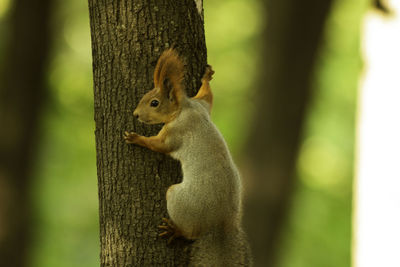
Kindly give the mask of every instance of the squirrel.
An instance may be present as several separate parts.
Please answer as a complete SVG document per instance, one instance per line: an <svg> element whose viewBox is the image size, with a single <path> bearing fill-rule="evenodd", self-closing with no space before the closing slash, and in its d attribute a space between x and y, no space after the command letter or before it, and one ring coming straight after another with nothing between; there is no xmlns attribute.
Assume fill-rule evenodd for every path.
<svg viewBox="0 0 400 267"><path fill-rule="evenodd" d="M183 175L182 183L171 185L166 192L167 209L170 219L163 218L165 224L158 227L165 230L160 236L172 235L168 242L177 237L183 237L189 240L194 240L191 252L190 266L251 266L251 258L249 246L241 226L241 196L242 188L240 175L233 161L224 138L211 120L210 115L213 102L213 96L209 83L214 73L211 66L207 65L201 81L202 85L195 96L190 98L186 95L183 83L185 70L184 65L177 52L173 48L164 51L158 60L154 73L154 88L143 96L133 113L138 120L147 124L165 124L156 136L146 137L133 132L125 132L124 137L126 143L139 145L168 155L180 161Z"/></svg>

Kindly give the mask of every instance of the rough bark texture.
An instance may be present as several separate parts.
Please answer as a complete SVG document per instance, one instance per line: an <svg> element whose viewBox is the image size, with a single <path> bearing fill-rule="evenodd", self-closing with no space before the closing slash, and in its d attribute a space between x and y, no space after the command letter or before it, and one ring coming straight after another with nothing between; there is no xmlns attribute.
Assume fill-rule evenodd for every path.
<svg viewBox="0 0 400 267"><path fill-rule="evenodd" d="M200 85L200 79L206 64L206 52L203 21L197 10L194 0L175 1L171 0L148 1L144 0L131 1L127 0L116 1L112 0L95 1L89 0L93 58L95 125L100 216L101 266L178 266L187 264L189 250L187 242L179 241L167 246L166 241L158 237L157 225L161 224L161 217L167 217L165 198L166 189L173 184L181 181L180 164L165 156L137 146L124 144L123 135L125 130L133 131L148 136L156 134L161 127L144 125L133 119L132 112L142 96L153 87L153 73L156 62L163 50L173 45L182 56L188 66L185 81L191 96Z"/></svg>
<svg viewBox="0 0 400 267"><path fill-rule="evenodd" d="M256 266L276 266L276 257L280 234L288 211L288 207L294 183L296 159L307 106L311 96L311 79L324 27L324 23L330 10L331 0L309 0L303 1L291 0L265 1L265 8L268 13L264 35L260 84L257 94L254 124L245 153L248 157L247 168L250 178L250 192L245 210L245 223L250 239Z"/></svg>
<svg viewBox="0 0 400 267"><path fill-rule="evenodd" d="M34 158L37 141L38 119L46 92L45 87L44 74L49 45L49 21L51 0L18 0L13 3L9 24L10 28L8 38L3 37L1 41L7 40L5 58L1 65L0 98L0 123L1 127L0 136L0 251L1 265L17 267L27 265L27 254L29 246L31 219L31 202L29 189L31 184L31 168Z"/></svg>

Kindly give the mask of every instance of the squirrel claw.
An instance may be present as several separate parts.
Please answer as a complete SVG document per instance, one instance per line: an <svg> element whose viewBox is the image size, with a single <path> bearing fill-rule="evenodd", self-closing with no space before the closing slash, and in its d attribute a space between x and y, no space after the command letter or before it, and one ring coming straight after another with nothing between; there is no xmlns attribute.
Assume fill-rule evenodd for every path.
<svg viewBox="0 0 400 267"><path fill-rule="evenodd" d="M170 234L170 232L166 231L161 233L158 235L160 237Z"/></svg>
<svg viewBox="0 0 400 267"><path fill-rule="evenodd" d="M125 131L123 137L126 143L130 144L134 143L134 142L139 135L133 132L131 132Z"/></svg>
<svg viewBox="0 0 400 267"><path fill-rule="evenodd" d="M174 225L170 219L163 217L162 220L163 222L167 223L168 226L173 227L174 227Z"/></svg>
<svg viewBox="0 0 400 267"><path fill-rule="evenodd" d="M166 218L162 218L162 221L167 224L165 225L159 225L158 228L161 229L166 230L158 235L161 237L168 236L169 236L167 243L168 244L169 244L175 239L181 236L183 236L182 235L178 228L174 225L172 221Z"/></svg>
<svg viewBox="0 0 400 267"><path fill-rule="evenodd" d="M173 235L168 239L167 243L168 245L174 240L178 237L180 236L177 236Z"/></svg>

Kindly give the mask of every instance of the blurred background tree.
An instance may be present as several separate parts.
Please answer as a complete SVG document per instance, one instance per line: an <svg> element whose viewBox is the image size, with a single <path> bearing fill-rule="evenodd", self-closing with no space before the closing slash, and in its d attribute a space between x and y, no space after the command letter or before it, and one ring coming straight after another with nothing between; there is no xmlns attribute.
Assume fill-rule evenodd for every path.
<svg viewBox="0 0 400 267"><path fill-rule="evenodd" d="M329 13L332 1L311 0L303 1L289 0L277 1L271 0L264 3L265 20L262 35L262 43L260 51L259 76L254 98L254 106L248 140L243 150L246 165L243 165L248 181L247 197L245 223L252 247L256 266L276 266L276 252L280 244L280 238L292 196L295 179L296 160L306 114L306 110L313 93L311 82L326 20Z"/></svg>
<svg viewBox="0 0 400 267"><path fill-rule="evenodd" d="M33 234L29 256L29 266L51 267L56 266L99 266L99 244L98 203L94 135L92 76L88 7L85 1L58 1L53 7L51 23L54 43L45 77L49 90L40 120L33 124L40 126L39 150L35 165L30 172L34 182L29 186L33 207L31 207ZM286 219L279 223L281 237L277 236L275 244L276 266L289 267L303 267L350 266L351 238L351 210L355 106L358 78L362 65L360 54L360 26L362 17L370 1L364 0L347 1L335 0L327 14L319 52L314 60L314 74L309 76L313 99L308 102L300 136L299 151L294 170L298 178L293 180L290 210ZM215 95L213 118L223 133L246 177L248 149L247 138L258 119L251 118L257 111L257 90L268 83L259 81L265 71L264 40L275 41L268 34L268 16L274 19L264 2L259 0L227 0L223 1L205 1L204 8L208 61L216 71L212 84ZM9 53L4 41L11 42L11 18L18 1L0 0L0 57L2 69L6 68ZM1 185L1 199L9 192ZM304 8L304 23L311 21ZM2 167L7 162L2 148ZM22 43L26 52L31 41ZM293 50L285 57L298 56ZM249 189L258 185L248 181ZM265 76L278 80L282 73L276 76ZM295 29L282 27L296 33ZM281 67L276 67L276 72L281 72ZM6 127L3 121L2 134ZM260 104L268 105L269 100ZM266 66L274 70L274 65ZM308 24L294 24L300 26Z"/></svg>
<svg viewBox="0 0 400 267"><path fill-rule="evenodd" d="M2 28L2 40L7 40L1 44L0 93L0 122L2 126L0 133L0 252L1 266L26 266L28 249L31 240L32 222L32 192L31 187L34 182L32 171L32 165L36 164L37 154L37 148L40 144L39 126L41 117L42 107L47 97L46 67L50 48L51 38L49 25L51 12L52 0L37 1L23 0L16 0L10 10L10 17L4 21L8 28Z"/></svg>

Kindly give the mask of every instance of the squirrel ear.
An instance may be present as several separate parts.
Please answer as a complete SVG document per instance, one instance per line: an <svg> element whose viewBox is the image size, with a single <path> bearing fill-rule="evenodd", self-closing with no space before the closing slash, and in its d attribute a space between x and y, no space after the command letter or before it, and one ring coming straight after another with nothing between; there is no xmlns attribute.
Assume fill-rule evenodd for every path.
<svg viewBox="0 0 400 267"><path fill-rule="evenodd" d="M177 100L175 99L176 97L174 91L173 85L172 84L168 78L166 78L163 82L163 87L165 95L166 95L171 102Z"/></svg>

